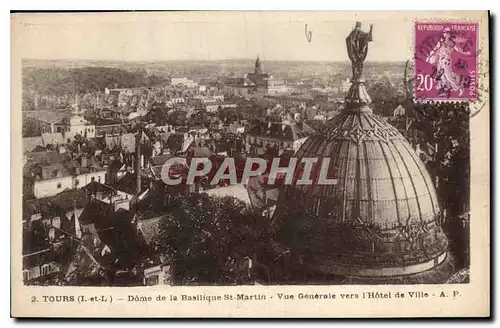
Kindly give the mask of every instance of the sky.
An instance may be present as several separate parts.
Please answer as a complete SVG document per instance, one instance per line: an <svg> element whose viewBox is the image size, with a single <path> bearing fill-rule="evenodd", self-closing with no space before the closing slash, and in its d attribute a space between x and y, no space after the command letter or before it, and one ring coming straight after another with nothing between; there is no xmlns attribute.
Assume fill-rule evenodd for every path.
<svg viewBox="0 0 500 328"><path fill-rule="evenodd" d="M12 42L19 58L53 59L120 60L209 60L254 58L258 55L264 60L348 61L345 39L358 19L362 22L364 31L368 31L370 23L374 25L373 35L374 39L370 45L367 61L402 61L412 58L413 20L403 14L366 13L362 15L350 12L200 12L164 13L43 14L27 14L12 17ZM305 38L305 24L312 33L311 43Z"/></svg>

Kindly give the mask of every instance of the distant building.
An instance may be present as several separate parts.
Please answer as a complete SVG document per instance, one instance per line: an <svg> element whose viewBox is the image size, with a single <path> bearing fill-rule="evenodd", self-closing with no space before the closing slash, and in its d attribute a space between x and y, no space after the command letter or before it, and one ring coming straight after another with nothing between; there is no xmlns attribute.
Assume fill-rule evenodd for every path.
<svg viewBox="0 0 500 328"><path fill-rule="evenodd" d="M314 104L314 97L305 95L269 95L265 97L268 99L271 99L275 101L280 105L284 107L294 107L305 108Z"/></svg>
<svg viewBox="0 0 500 328"><path fill-rule="evenodd" d="M269 149L275 149L278 153L278 155L288 150L293 152L297 151L300 147L308 138L308 133L304 132L301 127L308 130L312 130L303 123L260 123L249 129L246 135L247 152L253 155L259 155L264 153Z"/></svg>
<svg viewBox="0 0 500 328"><path fill-rule="evenodd" d="M349 78L346 79L341 81L341 83L339 87L339 91L344 94L348 92L351 85L351 82Z"/></svg>
<svg viewBox="0 0 500 328"><path fill-rule="evenodd" d="M185 98L181 97L174 97L172 99L171 97L168 101L172 103L170 104L183 104L185 102Z"/></svg>
<svg viewBox="0 0 500 328"><path fill-rule="evenodd" d="M149 93L149 90L145 87L139 87L135 88L118 88L110 89L106 88L105 90L105 94L108 95L123 95L130 96L139 95L147 93Z"/></svg>
<svg viewBox="0 0 500 328"><path fill-rule="evenodd" d="M221 102L223 103L219 103L206 105L206 108L205 108L207 112L216 112L220 109L231 108L237 108L237 104L233 102Z"/></svg>
<svg viewBox="0 0 500 328"><path fill-rule="evenodd" d="M181 77L183 78L171 78L171 84L172 86L176 86L183 85L189 88L194 88L198 86L198 84L192 80L189 79L185 77Z"/></svg>
<svg viewBox="0 0 500 328"><path fill-rule="evenodd" d="M250 95L252 88L253 87L248 85L242 84L225 84L223 88L223 94L228 97L241 97L246 98Z"/></svg>
<svg viewBox="0 0 500 328"><path fill-rule="evenodd" d="M95 125L91 124L79 115L72 115L71 113L59 111L41 110L31 111L23 112L23 121L29 122L39 130L41 136L45 133L55 133L70 132L71 135L79 134L84 137L89 138L94 138L96 133Z"/></svg>
<svg viewBox="0 0 500 328"><path fill-rule="evenodd" d="M111 89L105 88L105 94L113 96L116 102L119 107L124 107L130 104L133 105L137 105L145 99L149 98L150 91L147 87L139 87L135 88L119 88Z"/></svg>
<svg viewBox="0 0 500 328"><path fill-rule="evenodd" d="M171 285L171 280L170 265L162 263L163 264L154 265L148 268L144 269L144 279L143 283L147 286L158 285Z"/></svg>
<svg viewBox="0 0 500 328"><path fill-rule="evenodd" d="M63 120L71 115L70 113L62 111L44 110L36 110L32 111L23 111L23 123L32 125L35 129L39 131L39 136L43 133L50 133L61 132L61 128L60 125Z"/></svg>
<svg viewBox="0 0 500 328"><path fill-rule="evenodd" d="M246 78L251 82L250 84L254 85L255 91L260 93L267 94L276 94L287 93L288 89L285 84L284 80L276 78L271 75L262 73L261 62L258 56L255 63L254 73L247 73Z"/></svg>
<svg viewBox="0 0 500 328"><path fill-rule="evenodd" d="M61 126L61 130L64 131L63 129L66 128L66 130L75 134L79 134L84 137L89 138L94 138L96 134L96 126L87 121L81 116L77 115L73 115L65 121L63 123ZM56 125L57 129L60 125Z"/></svg>
<svg viewBox="0 0 500 328"><path fill-rule="evenodd" d="M36 198L40 198L53 196L65 190L78 189L94 181L104 183L106 176L106 170L101 168L99 164L86 158L82 158L81 162L74 161L70 161L63 163L59 162L51 163L47 165L40 165L38 170L31 173L34 175L33 193Z"/></svg>
<svg viewBox="0 0 500 328"><path fill-rule="evenodd" d="M405 106L404 108L402 105L397 106L394 110L393 113L394 118L395 117L400 116L405 116L406 112Z"/></svg>
<svg viewBox="0 0 500 328"><path fill-rule="evenodd" d="M285 81L279 78L276 78L271 75L263 73L259 57L257 57L253 73L248 73L241 77L233 77L227 78L224 84L223 93L228 96L237 96L246 98L253 93L258 93L266 95L269 94L279 94L290 93L295 88L290 88L286 86Z"/></svg>

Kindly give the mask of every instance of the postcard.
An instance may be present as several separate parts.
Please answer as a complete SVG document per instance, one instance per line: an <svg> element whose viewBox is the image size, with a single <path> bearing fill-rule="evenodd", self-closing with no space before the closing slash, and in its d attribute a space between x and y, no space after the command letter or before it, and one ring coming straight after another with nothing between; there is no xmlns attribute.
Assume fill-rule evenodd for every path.
<svg viewBox="0 0 500 328"><path fill-rule="evenodd" d="M132 318L219 317L272 318L490 317L490 176L489 13L485 11L342 11L257 11L185 12L11 13L12 120L11 203L11 313L13 317L81 317Z"/></svg>

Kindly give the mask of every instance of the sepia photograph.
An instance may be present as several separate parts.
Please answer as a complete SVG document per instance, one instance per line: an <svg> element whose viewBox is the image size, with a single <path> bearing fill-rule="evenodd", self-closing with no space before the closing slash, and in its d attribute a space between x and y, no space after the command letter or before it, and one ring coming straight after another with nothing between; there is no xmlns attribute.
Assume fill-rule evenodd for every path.
<svg viewBox="0 0 500 328"><path fill-rule="evenodd" d="M12 133L20 142L17 183L21 192L13 221L19 246L12 275L22 276L20 287L56 288L87 287L204 288L169 297L175 301L219 300L206 293L206 287L246 287L244 294L234 291L234 300L271 300L259 287L302 286L407 286L452 285L455 290L483 277L470 263L486 260L488 249L472 252L471 218L482 227L489 225L489 212L474 216L473 179L489 182L489 170L471 177L472 155L489 164L489 154L471 153L471 138L487 131L472 131L472 120L483 120L489 111L489 50L481 50L488 41L488 12L470 12L470 19L441 18L425 19L425 14L326 14L310 20L315 14L256 12L160 12L156 13L66 13L12 14L13 33L17 32L15 60L19 69L16 112L19 128ZM295 294L302 299L335 299L329 288L320 292ZM147 297L131 291L121 301L147 301ZM380 298L370 291L357 293L355 298ZM381 298L395 298L396 289L379 294ZM48 301L34 296L31 303ZM487 193L481 197L489 205Z"/></svg>

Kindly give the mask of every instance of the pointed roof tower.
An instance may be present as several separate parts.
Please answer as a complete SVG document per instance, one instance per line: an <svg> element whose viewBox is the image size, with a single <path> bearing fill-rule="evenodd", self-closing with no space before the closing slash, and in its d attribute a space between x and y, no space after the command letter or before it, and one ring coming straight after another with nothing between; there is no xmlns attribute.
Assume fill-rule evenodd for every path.
<svg viewBox="0 0 500 328"><path fill-rule="evenodd" d="M262 74L261 64L259 56L258 55L255 63L255 67L254 74Z"/></svg>

